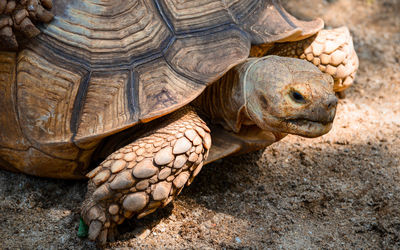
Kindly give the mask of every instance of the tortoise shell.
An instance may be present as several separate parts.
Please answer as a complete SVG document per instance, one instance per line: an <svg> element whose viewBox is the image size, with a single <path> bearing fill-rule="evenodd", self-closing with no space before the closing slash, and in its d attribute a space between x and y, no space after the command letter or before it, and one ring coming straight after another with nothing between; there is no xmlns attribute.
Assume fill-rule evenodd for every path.
<svg viewBox="0 0 400 250"><path fill-rule="evenodd" d="M0 165L6 168L40 176L67 178L80 177L85 172L92 153L102 138L131 127L140 122L146 122L174 111L189 103L200 94L207 86L220 77L232 67L244 61L249 56L251 45L300 40L313 35L323 27L322 19L307 22L299 21L284 10L277 0L200 0L192 1L170 0L73 0L69 1L55 0L52 11L55 16L52 22L41 27L41 34L26 44L17 52L0 52L0 104L2 108L0 112Z"/></svg>

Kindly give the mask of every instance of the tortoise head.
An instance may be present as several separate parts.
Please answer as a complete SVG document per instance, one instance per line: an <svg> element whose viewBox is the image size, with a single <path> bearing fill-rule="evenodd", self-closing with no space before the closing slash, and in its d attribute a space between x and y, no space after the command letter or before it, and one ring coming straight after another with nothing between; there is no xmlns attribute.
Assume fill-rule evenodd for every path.
<svg viewBox="0 0 400 250"><path fill-rule="evenodd" d="M333 90L333 80L331 76L323 73L316 67L307 61L298 59L284 57L270 56L260 58L251 58L241 66L242 73L241 78L245 99L245 107L248 118L260 128L266 130L284 133L294 134L306 137L318 137L330 131L336 112L337 99Z"/></svg>

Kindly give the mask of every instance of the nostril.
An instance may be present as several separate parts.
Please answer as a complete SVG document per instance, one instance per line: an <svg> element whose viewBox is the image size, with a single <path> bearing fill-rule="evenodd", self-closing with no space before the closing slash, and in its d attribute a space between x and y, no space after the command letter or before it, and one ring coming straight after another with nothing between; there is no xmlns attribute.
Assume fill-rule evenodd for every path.
<svg viewBox="0 0 400 250"><path fill-rule="evenodd" d="M336 106L338 102L338 98L337 100L336 96L330 96L327 103L327 107L328 109L332 109L332 108L336 107Z"/></svg>

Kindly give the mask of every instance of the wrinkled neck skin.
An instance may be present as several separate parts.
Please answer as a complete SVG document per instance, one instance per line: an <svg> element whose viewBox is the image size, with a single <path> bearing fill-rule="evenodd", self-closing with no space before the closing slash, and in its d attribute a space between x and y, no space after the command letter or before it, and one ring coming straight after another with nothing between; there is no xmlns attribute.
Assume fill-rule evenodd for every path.
<svg viewBox="0 0 400 250"><path fill-rule="evenodd" d="M276 142L286 136L287 134L278 132L266 131L258 127L250 118L246 110L244 92L243 89L245 88L243 78L245 76L244 72L247 67L247 63L244 63L233 68L222 77L206 89L193 103L201 112L210 119L212 123L221 125L226 130L231 132L245 140L252 141L262 141L264 138L266 146L271 144L271 138L272 136Z"/></svg>

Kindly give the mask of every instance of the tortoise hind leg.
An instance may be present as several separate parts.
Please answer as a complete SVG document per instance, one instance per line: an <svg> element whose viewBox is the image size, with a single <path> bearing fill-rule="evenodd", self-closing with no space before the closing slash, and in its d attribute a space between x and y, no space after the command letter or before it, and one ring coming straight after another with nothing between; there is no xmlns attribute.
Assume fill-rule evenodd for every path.
<svg viewBox="0 0 400 250"><path fill-rule="evenodd" d="M139 218L143 217L168 204L174 197L178 195L184 186L189 184L201 169L204 161L207 157L211 144L210 131L206 125L191 107L184 107L169 116L155 129L128 145L121 148L112 154L95 169L86 175L90 178L88 186L88 193L84 202L81 213L84 221L89 227L89 239L104 243L113 239L117 224L121 224L125 218L131 218L134 214Z"/></svg>

